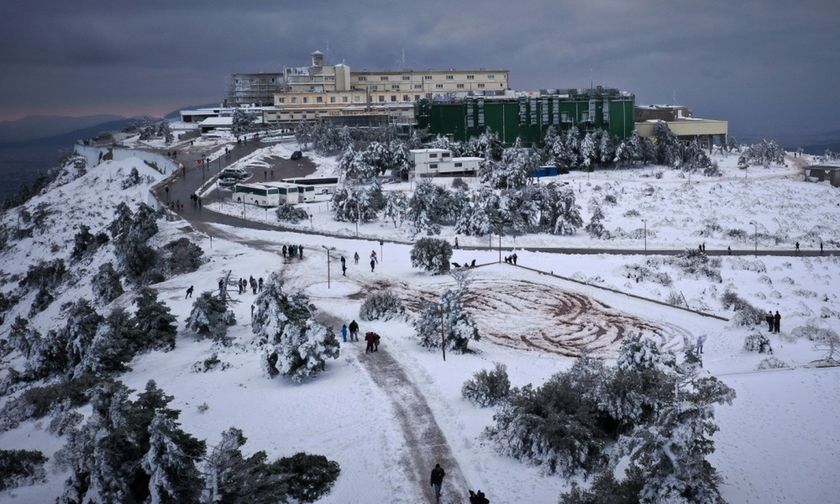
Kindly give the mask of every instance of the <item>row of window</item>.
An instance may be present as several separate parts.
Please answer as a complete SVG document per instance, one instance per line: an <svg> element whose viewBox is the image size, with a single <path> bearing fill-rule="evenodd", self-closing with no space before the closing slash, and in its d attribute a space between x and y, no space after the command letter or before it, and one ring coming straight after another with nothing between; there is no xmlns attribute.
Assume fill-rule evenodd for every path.
<svg viewBox="0 0 840 504"><path fill-rule="evenodd" d="M289 104L308 104L313 103L318 104L322 104L326 103L323 96L316 96L314 102L310 101L309 96L302 96L300 101L296 95L289 98ZM332 104L339 103L339 98L341 103L350 103L350 97L346 95L339 96L341 97L330 96L328 102ZM365 102L362 95L354 95L352 102L357 104ZM402 102L407 102L412 101L412 95L404 94L402 97ZM385 95L378 95L378 102L383 103L388 101ZM276 102L286 104L286 97L278 96ZM418 101L424 95L418 94L413 94L413 101ZM398 95L390 95L390 102L398 102ZM432 96L426 95L430 98Z"/></svg>
<svg viewBox="0 0 840 504"><path fill-rule="evenodd" d="M386 82L389 81L391 76L385 75L379 77L380 81ZM367 82L367 76L363 75L358 76L358 81L363 82ZM411 75L402 75L400 80L407 81L411 80ZM466 77L467 80L474 80L476 75L472 74L467 74ZM453 75L445 75L445 80L454 80L455 76ZM423 78L425 80L433 80L433 75L424 75ZM495 79L495 74L486 74L486 79Z"/></svg>

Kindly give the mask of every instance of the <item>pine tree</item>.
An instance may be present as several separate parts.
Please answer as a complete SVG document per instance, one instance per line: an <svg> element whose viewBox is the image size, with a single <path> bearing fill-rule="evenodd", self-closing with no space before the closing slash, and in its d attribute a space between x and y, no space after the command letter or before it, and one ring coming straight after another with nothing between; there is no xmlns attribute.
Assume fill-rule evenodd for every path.
<svg viewBox="0 0 840 504"><path fill-rule="evenodd" d="M452 249L449 241L431 238L421 238L415 242L410 254L412 267L420 267L435 274L441 274L450 270L450 260L452 253Z"/></svg>
<svg viewBox="0 0 840 504"><path fill-rule="evenodd" d="M118 275L111 262L107 262L100 265L98 272L93 276L91 284L94 296L99 304L107 304L123 294L123 288Z"/></svg>
<svg viewBox="0 0 840 504"><path fill-rule="evenodd" d="M590 236L594 238L605 239L609 239L609 233L605 228L602 222L604 218L604 214L600 205L593 199L590 203L592 214L590 221L585 227Z"/></svg>
<svg viewBox="0 0 840 504"><path fill-rule="evenodd" d="M440 225L446 223L451 216L450 211L450 195L447 189L436 185L427 180L423 180L417 184L414 192L408 201L408 207L405 218L412 223L415 233L425 232L429 236L440 233Z"/></svg>
<svg viewBox="0 0 840 504"><path fill-rule="evenodd" d="M135 315L138 330L143 340L139 347L143 349L157 349L170 350L174 348L177 332L176 317L171 314L169 309L163 301L158 301L158 294L156 290L144 286L133 300L137 308Z"/></svg>
<svg viewBox="0 0 840 504"><path fill-rule="evenodd" d="M300 383L306 379L325 370L327 358L337 359L339 355L339 343L332 329L325 327L309 319L304 325L294 324L286 324L279 343L268 349L264 357L264 363L267 365L270 377L278 373L288 377L294 382Z"/></svg>
<svg viewBox="0 0 840 504"><path fill-rule="evenodd" d="M227 308L225 301L207 290L195 299L192 309L186 323L187 328L194 332L200 338L210 336L215 341L225 345L230 344L227 335L227 327L236 324L234 312Z"/></svg>
<svg viewBox="0 0 840 504"><path fill-rule="evenodd" d="M386 202L384 211L384 215L386 218L394 223L395 228L399 227L405 217L408 206L408 199L404 193L396 191L390 191L385 198Z"/></svg>
<svg viewBox="0 0 840 504"><path fill-rule="evenodd" d="M440 348L444 337L447 349L462 353L467 352L469 341L481 339L476 323L465 310L463 304L463 297L465 293L465 285L457 288L448 290L441 296L440 303L431 303L414 323L415 332L421 346L431 349Z"/></svg>
<svg viewBox="0 0 840 504"><path fill-rule="evenodd" d="M122 307L116 307L99 326L91 343L90 348L77 368L76 376L88 373L103 377L116 372L123 372L128 370L127 363L132 360L137 350L137 342L140 336L138 333L135 320Z"/></svg>
<svg viewBox="0 0 840 504"><path fill-rule="evenodd" d="M149 498L147 502L151 504L175 504L197 502L202 490L203 480L195 465L196 460L205 453L205 443L182 431L172 418L158 410L149 426L149 449L144 456L141 463L142 468L149 476Z"/></svg>
<svg viewBox="0 0 840 504"><path fill-rule="evenodd" d="M552 198L551 211L552 218L551 225L551 232L555 234L566 235L572 235L584 224L580 212L580 208L576 203L575 197L573 189L567 186L555 186L551 188L553 194Z"/></svg>

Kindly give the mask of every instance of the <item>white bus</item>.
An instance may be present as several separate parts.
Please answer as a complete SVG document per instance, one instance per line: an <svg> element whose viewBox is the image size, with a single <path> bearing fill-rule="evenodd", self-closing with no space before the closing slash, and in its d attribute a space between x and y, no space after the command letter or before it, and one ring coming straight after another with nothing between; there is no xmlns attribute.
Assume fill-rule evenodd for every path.
<svg viewBox="0 0 840 504"><path fill-rule="evenodd" d="M290 204L294 204L306 201L305 188L295 184L284 182L266 182L261 185L268 187L277 188L279 191L279 197L280 201Z"/></svg>
<svg viewBox="0 0 840 504"><path fill-rule="evenodd" d="M240 203L246 203L264 207L269 207L278 206L281 200L279 188L267 186L262 184L236 184L233 188L233 201Z"/></svg>

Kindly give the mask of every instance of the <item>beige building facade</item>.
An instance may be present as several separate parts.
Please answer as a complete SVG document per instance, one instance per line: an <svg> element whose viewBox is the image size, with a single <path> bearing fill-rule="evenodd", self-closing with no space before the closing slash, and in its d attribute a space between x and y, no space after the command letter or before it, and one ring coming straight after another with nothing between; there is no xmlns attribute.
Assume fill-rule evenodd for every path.
<svg viewBox="0 0 840 504"><path fill-rule="evenodd" d="M352 71L346 64L324 65L324 55L316 50L312 55L312 64L307 67L284 68L284 90L274 94L274 111L265 114L268 122L293 122L316 119L324 116L386 114L398 120L413 121L413 104L425 97L445 96L458 98L473 95L497 96L505 94L509 87L509 71L497 69L459 70L428 70Z"/></svg>

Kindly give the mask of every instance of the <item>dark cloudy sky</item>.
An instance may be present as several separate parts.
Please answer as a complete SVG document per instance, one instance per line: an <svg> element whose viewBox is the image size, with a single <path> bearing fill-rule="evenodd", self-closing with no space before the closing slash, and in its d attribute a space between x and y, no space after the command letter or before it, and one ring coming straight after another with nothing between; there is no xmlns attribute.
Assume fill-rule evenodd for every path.
<svg viewBox="0 0 840 504"><path fill-rule="evenodd" d="M0 120L35 114L83 115L96 113L163 114L183 105L218 101L223 94L226 74L236 71L273 71L285 65L305 65L312 49L328 49L331 62L344 61L355 69L397 68L403 47L409 67L503 67L511 70L511 85L518 89L588 86L590 81L635 92L638 103L678 102L691 106L699 116L730 119L731 130L765 134L840 129L840 0L763 1L672 0L402 1L220 1L156 0L110 1L64 0L3 0L0 26Z"/></svg>

